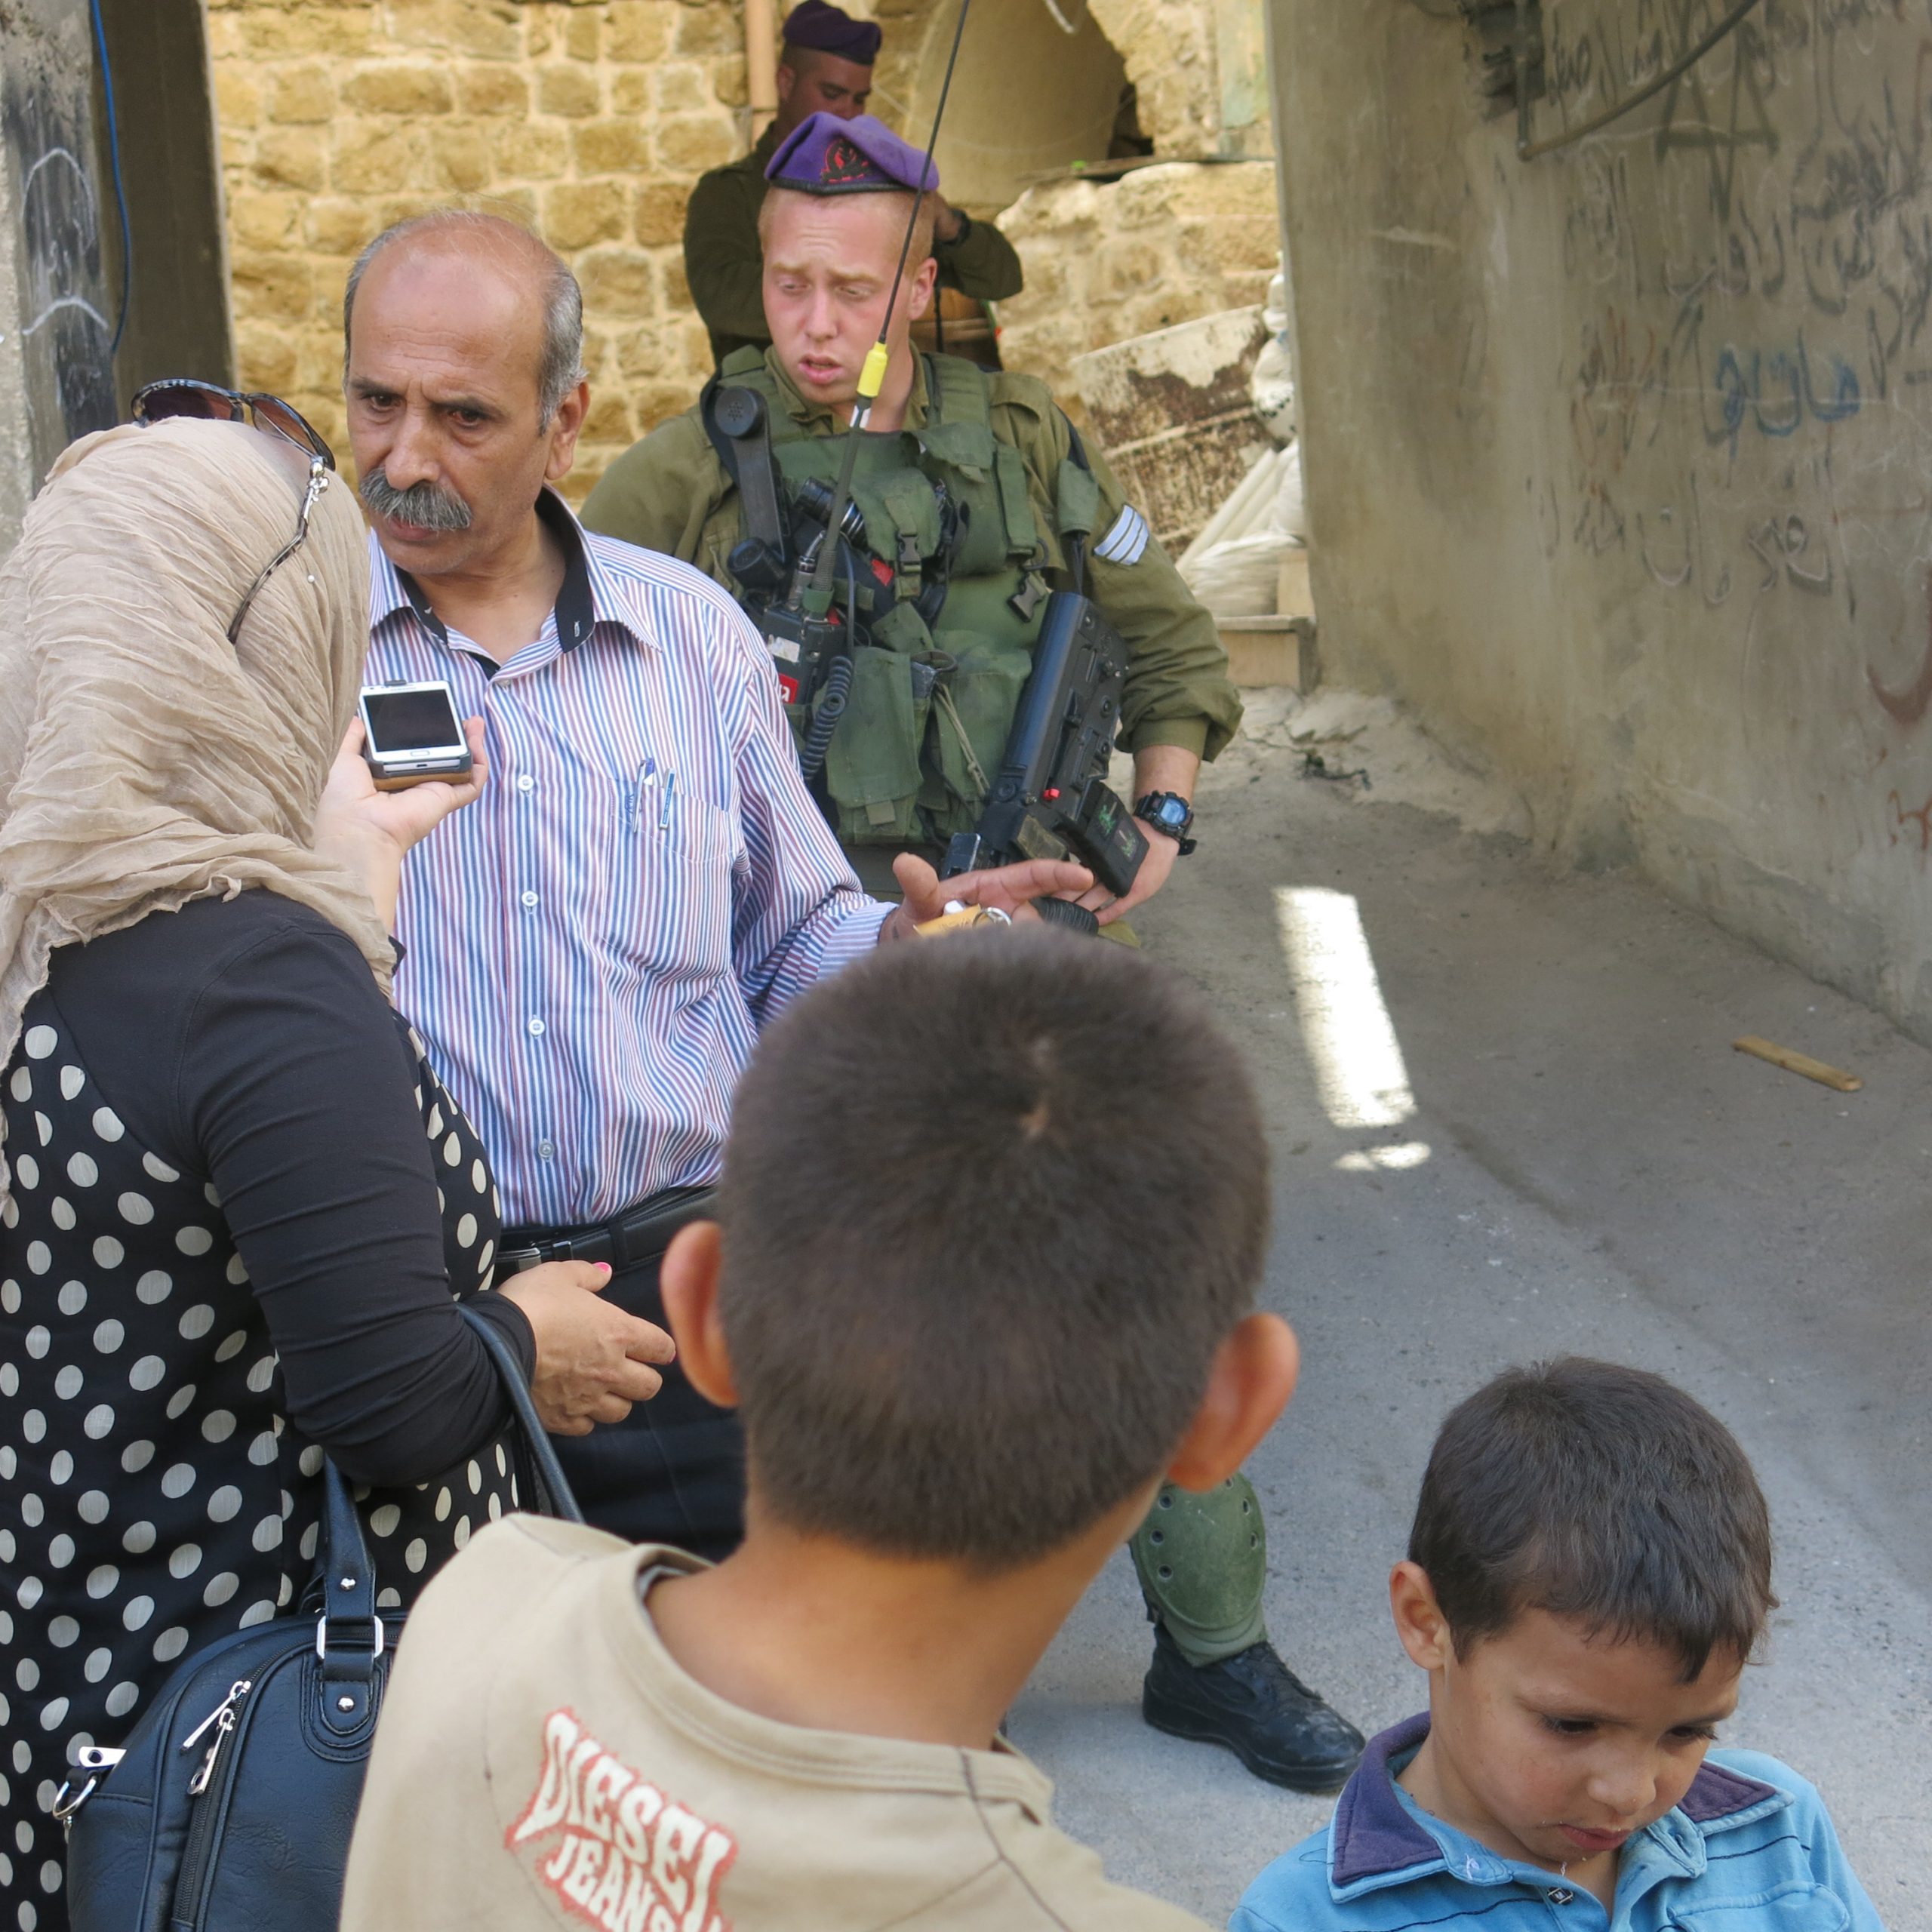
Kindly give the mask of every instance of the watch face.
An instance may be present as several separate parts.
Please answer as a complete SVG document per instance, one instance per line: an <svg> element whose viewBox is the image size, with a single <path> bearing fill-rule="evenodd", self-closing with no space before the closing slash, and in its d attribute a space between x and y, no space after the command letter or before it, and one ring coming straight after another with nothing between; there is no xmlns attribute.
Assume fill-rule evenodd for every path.
<svg viewBox="0 0 1932 1932"><path fill-rule="evenodd" d="M1163 830L1179 830L1185 828L1191 815L1189 808L1179 798L1170 798L1162 801L1158 809L1155 823Z"/></svg>

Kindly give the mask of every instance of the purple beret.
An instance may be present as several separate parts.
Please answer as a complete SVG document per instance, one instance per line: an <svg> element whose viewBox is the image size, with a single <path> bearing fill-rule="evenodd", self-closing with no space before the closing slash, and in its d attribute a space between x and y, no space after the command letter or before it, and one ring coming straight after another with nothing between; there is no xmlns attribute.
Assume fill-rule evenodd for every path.
<svg viewBox="0 0 1932 1932"><path fill-rule="evenodd" d="M783 21L781 32L783 42L791 46L825 52L869 67L875 63L882 40L882 31L875 22L857 20L826 0L801 0Z"/></svg>
<svg viewBox="0 0 1932 1932"><path fill-rule="evenodd" d="M923 162L925 189L936 192L940 181L936 165L924 160L924 155L869 114L845 120L821 110L810 115L779 145L764 172L773 185L826 195L866 192L914 192L920 186Z"/></svg>

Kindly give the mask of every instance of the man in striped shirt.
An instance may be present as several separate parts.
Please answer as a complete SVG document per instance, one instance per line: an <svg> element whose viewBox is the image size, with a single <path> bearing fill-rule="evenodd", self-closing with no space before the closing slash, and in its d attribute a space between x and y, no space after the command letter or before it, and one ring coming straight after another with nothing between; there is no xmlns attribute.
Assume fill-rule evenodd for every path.
<svg viewBox="0 0 1932 1932"><path fill-rule="evenodd" d="M1008 909L1092 883L1080 868L1039 863L947 883L909 859L901 909L864 897L799 776L767 653L731 598L688 566L583 531L551 487L568 472L589 396L580 367L581 297L566 266L533 235L495 217L445 213L399 225L372 242L352 270L344 306L349 429L372 530L370 683L447 679L462 714L485 718L492 780L483 798L417 848L405 871L397 926L406 950L396 994L489 1149L506 1208L501 1267L565 1256L613 1263L613 1297L657 1321L657 1263L671 1231L700 1211L719 1162L733 1090L760 1024L809 983L961 898ZM619 1534L717 1555L738 1540L743 1463L735 1421L698 1398L672 1367L659 1395L620 1424L561 1444L588 1515Z"/></svg>

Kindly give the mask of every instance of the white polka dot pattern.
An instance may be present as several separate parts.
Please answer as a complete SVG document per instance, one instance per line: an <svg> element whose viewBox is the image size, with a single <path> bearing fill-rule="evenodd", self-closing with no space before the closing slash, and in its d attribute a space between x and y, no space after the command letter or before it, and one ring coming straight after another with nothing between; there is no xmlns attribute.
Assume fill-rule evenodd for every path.
<svg viewBox="0 0 1932 1932"><path fill-rule="evenodd" d="M246 1267L220 1217L219 1195L192 1150L144 1146L137 1112L112 1109L59 1027L32 1008L12 1065L0 1073L13 1193L0 1212L0 1644L11 1679L0 1700L1 1887L23 1932L65 1932L59 1833L45 1808L80 1743L119 1743L174 1665L213 1638L290 1614L311 1572L317 1541L321 1452L288 1427L275 1355ZM479 1523L515 1506L509 1460L500 1441L482 1446L442 1479L365 1500L382 1608L399 1613ZM501 1226L495 1187L469 1124L423 1063L419 1103L445 1196L445 1243L456 1294L487 1286ZM25 1873L32 1874L38 1903L17 1897Z"/></svg>

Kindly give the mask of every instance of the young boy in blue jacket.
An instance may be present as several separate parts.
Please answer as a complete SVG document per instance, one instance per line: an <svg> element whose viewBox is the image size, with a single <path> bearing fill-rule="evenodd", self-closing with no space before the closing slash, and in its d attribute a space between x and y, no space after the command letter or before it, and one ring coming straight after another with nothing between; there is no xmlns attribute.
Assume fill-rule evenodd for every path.
<svg viewBox="0 0 1932 1932"><path fill-rule="evenodd" d="M1773 1758L1712 1746L1773 1607L1767 1507L1751 1466L1730 1432L1692 1398L1654 1374L1602 1362L1571 1359L1507 1371L1457 1407L1442 1427L1425 1476L1407 1558L1391 1574L1391 1607L1404 1649L1429 1676L1429 1710L1373 1740L1327 1826L1276 1860L1254 1882L1232 1918L1231 1932L1447 1932L1480 1922L1482 1932L1648 1932L1721 1924L1726 1932L1882 1932L1877 1912L1845 1860L1824 1804L1810 1785Z"/></svg>

